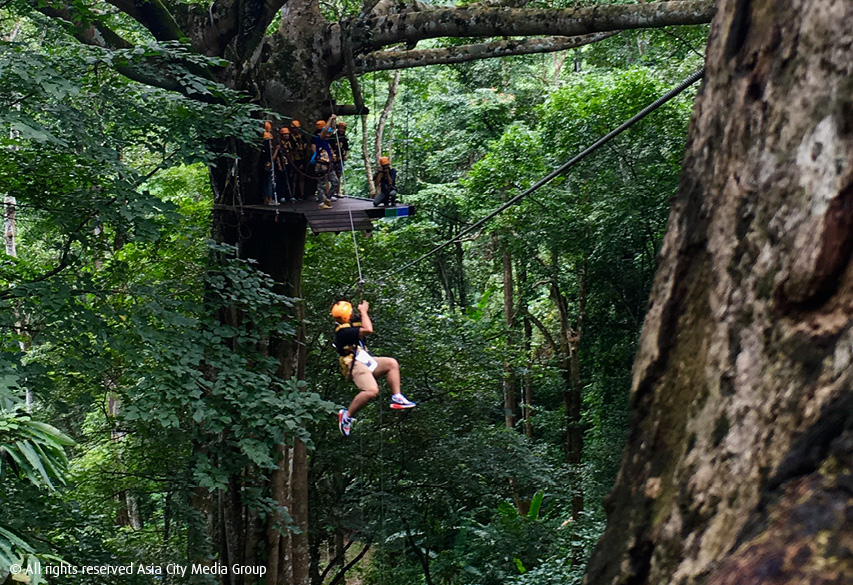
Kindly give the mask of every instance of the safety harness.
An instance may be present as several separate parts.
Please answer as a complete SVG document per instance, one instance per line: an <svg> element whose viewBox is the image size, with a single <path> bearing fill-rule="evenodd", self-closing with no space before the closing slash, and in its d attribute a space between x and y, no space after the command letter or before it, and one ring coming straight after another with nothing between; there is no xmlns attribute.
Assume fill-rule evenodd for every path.
<svg viewBox="0 0 853 585"><path fill-rule="evenodd" d="M359 348L367 352L366 346L363 340L359 338L357 343L348 345L343 347L344 355L339 355L339 362L342 374L347 380L351 379L355 356ZM356 322L352 323L345 323L336 325L335 333L343 329L351 327L360 327L362 322Z"/></svg>

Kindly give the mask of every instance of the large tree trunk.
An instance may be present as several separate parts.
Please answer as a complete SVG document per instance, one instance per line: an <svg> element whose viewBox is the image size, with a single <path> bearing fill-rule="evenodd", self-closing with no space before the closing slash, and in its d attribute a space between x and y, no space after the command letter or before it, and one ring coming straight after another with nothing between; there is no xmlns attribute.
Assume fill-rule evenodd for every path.
<svg viewBox="0 0 853 585"><path fill-rule="evenodd" d="M843 0L778 2L722 0L709 39L706 82L695 108L680 190L672 209L633 375L632 400L634 416L617 483L608 499L608 527L588 567L587 584L699 583L712 585L849 583L853 570L853 366L853 265L853 27L853 4Z"/></svg>
<svg viewBox="0 0 853 585"><path fill-rule="evenodd" d="M518 400L517 395L517 379L514 362L516 350L516 345L513 340L515 325L514 285L512 259L511 252L505 245L501 245L496 236L495 241L501 248L501 253L503 277L503 289L504 319L507 333L504 363L503 367L504 373L503 379L505 427L514 428L516 424Z"/></svg>
<svg viewBox="0 0 853 585"><path fill-rule="evenodd" d="M229 490L220 496L218 519L212 540L219 542L223 557L233 564L258 565L257 550L264 549L269 583L302 585L307 583L308 565L307 535L308 523L307 453L304 443L298 441L289 449L282 445L277 448L281 467L271 475L268 487L269 495L288 510L301 533L281 535L277 528L278 518L269 518L264 526L256 515L246 510L239 496L243 481L256 481L251 478L233 478ZM306 229L305 217L295 220L290 216L283 222L251 220L237 214L237 221L228 211L215 215L217 240L237 246L239 257L255 259L259 269L275 279L277 292L297 299L301 293L301 277ZM303 380L305 373L304 326L299 326L296 338L270 339L268 352L280 362L278 375L286 380L294 376ZM234 201L238 198L237 187L241 187L244 193L252 188L254 176L245 179L220 168L211 173L213 181L221 180L217 191L226 200ZM298 324L304 321L304 306L297 304L294 319ZM257 160L257 153L250 151L241 154L241 159ZM240 166L251 168L250 163Z"/></svg>

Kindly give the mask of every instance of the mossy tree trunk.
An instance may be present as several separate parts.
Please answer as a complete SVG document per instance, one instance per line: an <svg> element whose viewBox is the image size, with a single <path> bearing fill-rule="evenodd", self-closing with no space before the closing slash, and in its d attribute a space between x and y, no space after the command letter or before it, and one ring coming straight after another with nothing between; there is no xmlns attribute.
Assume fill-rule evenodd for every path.
<svg viewBox="0 0 853 585"><path fill-rule="evenodd" d="M853 4L843 0L772 2L764 0L722 0L709 39L705 83L695 107L679 193L673 205L633 374L632 403L634 416L618 479L607 503L608 527L589 565L586 584L810 584L851 582L853 563L853 263Z"/></svg>

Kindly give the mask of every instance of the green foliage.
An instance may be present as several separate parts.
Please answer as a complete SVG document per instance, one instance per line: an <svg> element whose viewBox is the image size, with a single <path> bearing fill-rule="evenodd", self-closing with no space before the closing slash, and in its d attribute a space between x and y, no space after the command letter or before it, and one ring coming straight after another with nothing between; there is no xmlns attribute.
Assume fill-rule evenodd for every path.
<svg viewBox="0 0 853 585"><path fill-rule="evenodd" d="M33 420L29 415L25 414L20 404L14 404L8 409L6 404L0 411L0 484L4 484L4 490L8 487L9 477L3 478L11 471L34 486L39 487L44 486L51 490L55 489L51 478L65 484L68 462L64 448L73 445L74 441L51 425ZM18 535L9 527L0 522L0 577L14 562L29 568L40 562L32 545ZM38 583L40 578L36 577L30 582ZM51 556L40 555L45 559Z"/></svg>
<svg viewBox="0 0 853 585"><path fill-rule="evenodd" d="M51 421L50 428L25 417L17 410L0 418L4 485L0 520L4 538L22 553L32 553L37 541L39 559L55 554L76 565L184 562L204 556L203 542L193 551L187 546L198 517L191 499L206 490L216 494L233 476L247 476L243 502L259 515L281 515L280 529L286 530L290 516L259 487L277 465L274 447L300 438L311 443L305 426L332 408L298 381L279 377L279 361L270 356L269 345L294 334L293 300L277 293L275 282L229 248L209 244L211 197L206 165L216 157L211 145L223 139L255 141L258 133L252 107L233 101L234 95L197 78L187 68L200 59L176 44L150 45L132 53L108 53L67 44L61 31L36 15L24 22L15 43L0 41L0 122L6 129L0 136L0 192L17 197L17 256L0 260L0 326L7 332L0 347L0 376L16 400L27 390L34 398L33 418ZM154 62L168 67L188 90L220 96L223 104L202 104L171 93L134 84L110 71L110 65ZM28 488L29 480L59 488L49 494ZM68 463L60 445L74 439ZM140 575L120 582L148 582ZM12 432L28 436L11 440Z"/></svg>
<svg viewBox="0 0 853 585"><path fill-rule="evenodd" d="M405 73L388 134L404 200L419 208L414 219L379 223L371 238L356 237L376 329L369 346L379 355L394 355L402 366L404 392L420 404L413 412L388 412L386 392L361 412L352 438L345 442L332 422L335 408L349 404L354 390L338 373L327 310L358 274L351 233L308 239L302 299L286 298L273 280L228 248L209 243L212 200L206 169L225 142L257 140L255 110L192 71L211 62L176 43L146 44L146 34L115 15L102 15L142 48L109 54L68 44L61 29L29 14L17 42L0 42L0 122L8 131L0 134L0 191L18 198L18 257L0 260L0 327L4 327L0 372L16 399L27 389L36 399L31 420L18 409L0 416L4 452L2 508L0 554L33 554L32 542L50 543L50 552L76 564L139 561L163 563L216 555L193 537L200 525L198 498L217 497L238 477L246 513L281 518L278 529L292 529L290 517L267 490L278 446L299 439L310 445L311 547L320 572L322 546L344 536L373 549L362 565L364 583L422 584L428 572L433 583L467 585L580 583L586 558L603 527L602 498L613 481L627 425L630 369L671 196L675 191L691 97L685 95L476 233L395 278L377 278L461 231L656 98L699 59L691 50L705 30L631 32L569 54L485 61ZM584 440L583 464L568 465L564 452L566 371L559 298L570 328L583 329L579 344ZM223 98L220 104L201 104L176 94L133 84L111 72L112 65L165 66L188 94ZM504 426L503 387L507 378L532 391L530 436ZM306 380L282 379L276 344L306 327ZM380 112L390 74L378 72L362 80L370 111ZM515 320L507 326L503 294L503 253L512 258ZM350 193L363 193L355 125L351 125ZM323 5L335 17L358 11L356 3ZM573 518L573 500L581 494L587 511ZM306 307L304 323L297 320L297 302ZM32 481L57 490L33 490Z"/></svg>
<svg viewBox="0 0 853 585"><path fill-rule="evenodd" d="M30 416L23 414L21 405L17 405L10 410L0 410L0 481L2 481L5 467L11 462L15 470L36 486L44 485L54 490L51 476L63 483L68 461L63 447L73 445L74 441L54 427L45 423L34 421Z"/></svg>
<svg viewBox="0 0 853 585"><path fill-rule="evenodd" d="M441 69L403 80L402 101L413 103L410 156L417 191L405 196L419 211L411 220L380 226L370 239L357 238L376 333L368 340L376 354L396 356L402 367L404 392L420 404L412 413L384 414L385 397L361 411L351 440L343 443L333 426L317 429L311 508L318 514L313 535L322 542L342 530L373 546L372 561L362 576L366 583L422 583L427 570L433 583L481 585L491 583L580 583L588 556L603 529L602 500L615 476L627 426L630 370L671 197L675 193L692 97L687 95L666 106L548 186L496 218L481 232L391 279L375 279L451 237L570 158L669 89L688 63L668 68L635 67L565 74L558 88L543 93L543 59L535 58L505 67L526 67L527 74L510 73L505 83L495 62ZM309 241L304 288L309 307L327 307L353 281L356 269L351 234ZM580 355L584 452L581 466L566 465L564 453L566 371L560 352L560 316L554 303L552 283L564 300L570 327L576 327L583 311ZM329 348L331 328L320 311L309 325L309 379L319 394L346 406L354 390L338 376ZM503 429L502 387L507 366L519 383L532 385L531 439ZM501 251L507 249L513 261L516 320L512 329L505 324ZM554 347L537 324L528 335L521 324L526 309L557 342ZM582 493L586 511L572 519L573 497Z"/></svg>

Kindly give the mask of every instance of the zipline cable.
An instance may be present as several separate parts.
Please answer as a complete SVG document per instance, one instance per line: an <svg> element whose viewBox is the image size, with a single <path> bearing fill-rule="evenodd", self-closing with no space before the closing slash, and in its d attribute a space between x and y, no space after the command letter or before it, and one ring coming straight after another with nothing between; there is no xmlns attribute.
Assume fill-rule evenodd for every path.
<svg viewBox="0 0 853 585"><path fill-rule="evenodd" d="M402 272L415 265L477 229L510 207L537 190L597 150L606 143L678 95L703 77L705 71L704 67L689 76L677 86L647 106L621 125L604 136L532 186L514 197L452 238L428 251L416 259L405 264L401 267L382 275L377 281L382 281Z"/></svg>

